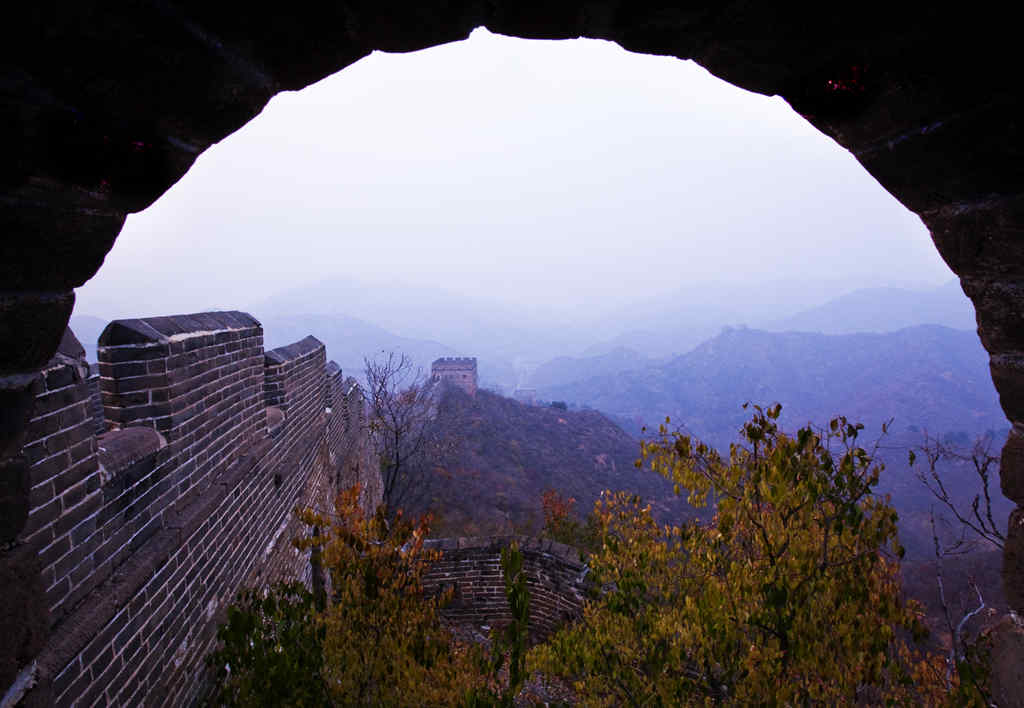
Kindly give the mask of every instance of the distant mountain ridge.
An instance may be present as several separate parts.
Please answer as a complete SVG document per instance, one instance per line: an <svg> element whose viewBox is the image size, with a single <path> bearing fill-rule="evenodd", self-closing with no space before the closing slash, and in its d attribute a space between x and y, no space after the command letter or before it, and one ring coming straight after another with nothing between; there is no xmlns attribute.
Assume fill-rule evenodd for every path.
<svg viewBox="0 0 1024 708"><path fill-rule="evenodd" d="M828 295L830 288L815 282L689 285L672 294L647 303L646 307L623 308L611 321L627 324L607 329L620 332L585 349L584 356L603 354L618 347L630 348L650 357L660 358L682 355L713 336L725 326L746 326L772 331L802 331L842 334L861 332L886 332L924 324L937 324L956 329L976 329L973 305L963 293L958 280L954 279L938 287L873 287L848 290L839 296Z"/></svg>
<svg viewBox="0 0 1024 708"><path fill-rule="evenodd" d="M953 280L940 287L929 290L912 290L900 288L873 288L856 290L815 307L804 310L790 317L766 324L765 329L776 331L797 331L820 332L827 334L845 334L859 332L880 332L893 331L922 324L936 324L956 329L969 330L977 329L973 305L963 293L958 280Z"/></svg>
<svg viewBox="0 0 1024 708"><path fill-rule="evenodd" d="M728 329L689 352L664 364L540 390L542 397L586 405L641 424L656 425L666 416L714 444L728 444L747 415L740 407L744 402L784 404L784 423L793 428L809 421L821 424L838 413L875 426L892 417L898 427L919 426L938 432L957 430L978 432L1007 426L988 372L987 355L974 333L933 325L925 325L882 334L829 335L797 332L778 333L742 328Z"/></svg>
<svg viewBox="0 0 1024 708"><path fill-rule="evenodd" d="M366 284L350 278L337 277L277 294L251 306L250 310L256 317L278 320L297 315L325 315L357 318L414 339L443 342L449 347L495 361L509 362L520 356L535 356L538 348L568 351L578 348L578 338L565 327L544 320L543 313L486 299L461 295L442 288L417 285L376 283ZM513 377L501 383L515 383Z"/></svg>
<svg viewBox="0 0 1024 708"><path fill-rule="evenodd" d="M413 360L416 366L429 373L431 363L435 358L458 355L456 351L438 342L398 336L380 327L356 318L338 314L328 315L289 315L260 318L264 331L265 348L269 350L298 340L312 333L326 345L328 357L337 362L347 374L362 378L364 367L364 357L373 357L376 353L396 351L406 354Z"/></svg>
<svg viewBox="0 0 1024 708"><path fill-rule="evenodd" d="M635 350L624 347L616 347L605 353L587 357L558 357L543 364L534 371L528 379L528 386L536 388L544 388L606 375L612 375L625 371L643 368L652 362Z"/></svg>

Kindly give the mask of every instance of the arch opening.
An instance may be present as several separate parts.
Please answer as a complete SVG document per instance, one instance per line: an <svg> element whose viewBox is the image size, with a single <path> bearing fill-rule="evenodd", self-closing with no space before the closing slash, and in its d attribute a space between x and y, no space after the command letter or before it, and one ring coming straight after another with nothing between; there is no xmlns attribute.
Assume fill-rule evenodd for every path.
<svg viewBox="0 0 1024 708"><path fill-rule="evenodd" d="M938 248L976 306L980 338L991 356L992 376L1013 429L1003 454L1003 492L1019 504L1024 500L1024 372L1020 298L1024 258L1017 236L1021 227L1020 138L1014 117L1021 107L1009 45L984 39L973 52L950 53L947 38L970 33L961 23L906 7L873 41L836 40L838 26L858 37L869 14L858 7L852 16L776 16L769 10L742 10L749 27L772 27L771 37L802 36L806 42L723 39L737 17L721 10L691 13L650 7L634 10L563 6L528 10L457 3L436 8L419 5L413 9L331 7L319 15L234 18L217 10L155 8L97 13L88 19L27 17L17 25L26 30L14 41L10 88L11 160L4 176L4 249L1 261L0 327L4 340L20 343L0 353L0 388L5 414L0 431L5 543L16 539L27 513L26 465L17 453L31 412L29 384L57 349L74 300L71 290L93 274L114 240L126 214L145 207L186 171L200 152L250 119L276 91L304 86L376 49L407 51L461 38L477 25L524 37L568 38L583 35L614 40L630 50L692 58L726 80L759 92L784 96L796 110L854 154L877 180L925 221ZM17 623L3 667L20 666L39 647L38 605L31 590L9 603ZM1020 508L1012 516L1004 573L1009 599L1018 610L1024 607L1024 527ZM33 555L15 544L0 559L4 577L33 580ZM88 67L74 57L91 56Z"/></svg>

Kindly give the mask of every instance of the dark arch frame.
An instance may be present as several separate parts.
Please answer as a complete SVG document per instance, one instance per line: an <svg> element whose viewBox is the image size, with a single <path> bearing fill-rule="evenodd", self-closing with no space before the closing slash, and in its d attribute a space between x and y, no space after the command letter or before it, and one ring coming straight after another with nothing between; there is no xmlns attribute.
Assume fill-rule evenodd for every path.
<svg viewBox="0 0 1024 708"><path fill-rule="evenodd" d="M203 149L247 123L279 91L300 89L376 50L410 51L465 38L476 26L519 37L556 39L582 36L613 40L629 50L693 59L719 77L745 89L784 97L796 111L851 152L888 191L923 219L939 251L975 304L981 341L990 354L992 377L1013 427L1002 457L1002 492L1015 503L1004 560L1004 581L1011 606L1024 613L1024 410L1024 177L1020 117L1024 112L1015 41L1003 41L991 31L1000 18L943 15L932 2L824 4L814 11L781 8L778 3L593 0L320 0L263 11L250 4L174 0L21 4L6 15L11 36L5 41L0 108L0 343L0 582L5 589L4 625L28 648L38 641L41 609L28 592L17 596L8 588L36 586L33 553L16 542L30 506L26 464L19 451L31 407L30 383L58 348L74 302L73 290L96 273L128 214L146 208L186 172Z"/></svg>

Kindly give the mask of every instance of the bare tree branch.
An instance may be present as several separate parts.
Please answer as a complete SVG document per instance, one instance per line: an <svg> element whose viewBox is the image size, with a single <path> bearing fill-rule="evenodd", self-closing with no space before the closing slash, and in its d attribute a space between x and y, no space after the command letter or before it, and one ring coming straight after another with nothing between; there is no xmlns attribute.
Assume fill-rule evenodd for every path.
<svg viewBox="0 0 1024 708"><path fill-rule="evenodd" d="M425 495L427 487L426 481L436 461L431 453L434 446L435 418L434 403L429 384L422 371L415 368L411 359L405 354L389 352L364 361L370 408L368 423L369 435L380 458L383 487L383 499L390 517L404 506L414 505Z"/></svg>
<svg viewBox="0 0 1024 708"><path fill-rule="evenodd" d="M971 531L978 537L1001 549L1005 543L1005 535L996 521L990 491L993 471L998 469L999 458L991 452L992 438L978 438L969 453L964 453L926 434L924 444L918 448L927 461L927 469L917 468L916 477L929 491L955 518L961 526ZM970 463L981 484L981 492L973 496L970 511L960 511L942 476L941 470L943 462L957 464ZM912 454L911 465L915 458Z"/></svg>

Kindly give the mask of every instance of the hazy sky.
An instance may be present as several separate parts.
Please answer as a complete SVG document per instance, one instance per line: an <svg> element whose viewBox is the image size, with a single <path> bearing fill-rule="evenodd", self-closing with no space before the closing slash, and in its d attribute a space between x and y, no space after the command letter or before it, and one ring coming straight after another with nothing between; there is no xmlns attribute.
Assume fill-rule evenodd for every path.
<svg viewBox="0 0 1024 708"><path fill-rule="evenodd" d="M77 312L115 317L192 311L212 306L243 307L277 291L332 277L424 284L530 305L546 300L562 311L585 304L593 308L674 289L682 282L721 280L833 279L867 285L943 282L951 277L920 221L885 192L848 154L796 115L783 100L747 93L718 80L691 62L628 53L611 43L592 40L546 42L504 38L478 29L469 40L410 54L375 54L301 92L278 95L253 122L202 155L188 174L149 210L131 217L98 276L80 290Z"/></svg>

